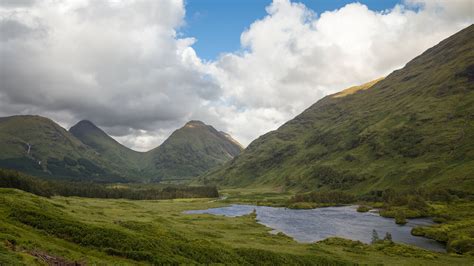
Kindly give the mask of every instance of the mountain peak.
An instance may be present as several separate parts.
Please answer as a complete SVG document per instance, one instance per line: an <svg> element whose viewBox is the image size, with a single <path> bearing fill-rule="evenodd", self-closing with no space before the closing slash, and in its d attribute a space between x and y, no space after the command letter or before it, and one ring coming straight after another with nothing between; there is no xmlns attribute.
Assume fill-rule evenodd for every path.
<svg viewBox="0 0 474 266"><path fill-rule="evenodd" d="M96 129L100 130L94 123L89 120L82 120L80 121L70 128L70 132L72 129L72 131L76 130L80 128L81 129Z"/></svg>
<svg viewBox="0 0 474 266"><path fill-rule="evenodd" d="M189 128L200 127L207 126L204 122L197 120L192 120L188 122L187 122L184 127Z"/></svg>
<svg viewBox="0 0 474 266"><path fill-rule="evenodd" d="M79 139L84 143L92 147L97 147L99 142L103 142L104 140L108 142L117 142L106 133L92 122L88 120L81 120L76 124L69 129L69 132Z"/></svg>
<svg viewBox="0 0 474 266"><path fill-rule="evenodd" d="M154 165L155 176L159 180L185 180L199 175L212 168L222 164L238 155L242 151L242 147L234 140L229 135L225 135L218 131L211 125L207 125L201 121L191 120L185 124L182 128L176 130L158 147L152 150L148 153Z"/></svg>

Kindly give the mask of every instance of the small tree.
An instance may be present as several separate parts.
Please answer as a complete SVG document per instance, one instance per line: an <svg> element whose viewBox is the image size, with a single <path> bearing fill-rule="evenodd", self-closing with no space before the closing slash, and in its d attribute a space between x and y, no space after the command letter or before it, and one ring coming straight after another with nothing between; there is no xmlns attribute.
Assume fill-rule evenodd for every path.
<svg viewBox="0 0 474 266"><path fill-rule="evenodd" d="M372 237L372 244L377 243L380 239L376 230L374 229L373 228Z"/></svg>
<svg viewBox="0 0 474 266"><path fill-rule="evenodd" d="M386 233L384 239L385 240L389 241L390 242L394 242L392 241L392 237L391 233L387 232Z"/></svg>

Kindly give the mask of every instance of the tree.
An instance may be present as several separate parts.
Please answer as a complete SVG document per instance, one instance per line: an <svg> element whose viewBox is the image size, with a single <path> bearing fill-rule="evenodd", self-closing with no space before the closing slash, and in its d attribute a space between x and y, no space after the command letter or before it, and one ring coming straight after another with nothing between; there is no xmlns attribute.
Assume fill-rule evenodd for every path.
<svg viewBox="0 0 474 266"><path fill-rule="evenodd" d="M377 243L379 240L380 242L380 239L376 230L374 229L373 228L372 237L372 244Z"/></svg>

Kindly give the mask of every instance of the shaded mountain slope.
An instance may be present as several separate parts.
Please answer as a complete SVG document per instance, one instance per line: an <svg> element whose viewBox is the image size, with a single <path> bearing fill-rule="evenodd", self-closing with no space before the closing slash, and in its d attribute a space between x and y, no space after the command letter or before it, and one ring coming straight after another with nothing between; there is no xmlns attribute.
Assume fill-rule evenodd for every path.
<svg viewBox="0 0 474 266"><path fill-rule="evenodd" d="M358 88L354 87L337 94L325 97L299 115L276 130L262 136L250 144L243 153L222 167L200 178L202 183L214 183L230 186L268 186L302 190L316 190L343 189L361 193L372 190L391 188L402 189L421 186L441 186L474 191L474 25L467 28L450 37L411 61L403 68L394 72L381 81Z"/></svg>
<svg viewBox="0 0 474 266"><path fill-rule="evenodd" d="M129 175L134 176L139 175L141 169L145 167L146 163L142 158L144 154L128 148L118 142L108 135L101 129L88 120L82 120L72 127L68 131L83 143L90 147L107 160L119 168L124 168L124 170L129 172Z"/></svg>
<svg viewBox="0 0 474 266"><path fill-rule="evenodd" d="M181 128L172 133L170 137L160 146L148 152L147 157L153 165L147 170L155 173L155 177L160 180L179 180L186 179L197 176L214 167L222 164L239 154L242 150L242 146L227 134L218 131L211 126L207 125L200 121L190 121Z"/></svg>
<svg viewBox="0 0 474 266"><path fill-rule="evenodd" d="M109 167L107 162L103 159L93 150L60 126L51 120L40 116L13 116L0 119L0 167L11 168L42 176L47 176L59 178L67 177L72 179L99 180L111 180L119 181L124 179L119 174Z"/></svg>

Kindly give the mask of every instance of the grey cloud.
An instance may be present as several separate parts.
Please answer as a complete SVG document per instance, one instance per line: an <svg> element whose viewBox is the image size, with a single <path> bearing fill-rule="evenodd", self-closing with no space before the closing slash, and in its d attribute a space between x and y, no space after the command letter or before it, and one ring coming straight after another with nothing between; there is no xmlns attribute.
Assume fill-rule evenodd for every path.
<svg viewBox="0 0 474 266"><path fill-rule="evenodd" d="M26 7L34 5L36 2L36 0L0 0L0 7L12 8L19 7Z"/></svg>
<svg viewBox="0 0 474 266"><path fill-rule="evenodd" d="M59 11L53 2L47 2L19 15L14 11L6 12L6 17L13 16L19 21L5 19L1 21L2 38L0 42L0 99L3 103L0 112L6 115L20 113L51 114L64 125L70 126L79 120L90 119L117 137L137 135L153 136L154 132L159 135L173 130L200 108L200 102L216 99L221 94L219 86L196 67L183 61L184 52L192 44L191 40L177 39L175 29L181 25L184 13L183 4L179 1L142 1L114 4L104 1L92 1L86 6L78 6L76 1L66 2L66 11ZM32 28L26 25L43 25L50 28L50 33L39 36L31 33L45 30L40 28Z"/></svg>
<svg viewBox="0 0 474 266"><path fill-rule="evenodd" d="M6 19L0 21L0 41L7 41L11 39L15 39L29 34L29 33L33 32L33 30L27 26L16 21L14 20Z"/></svg>

